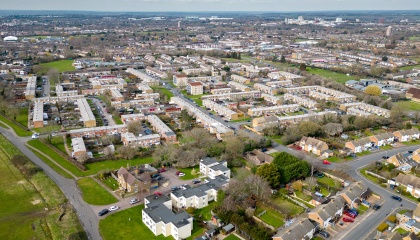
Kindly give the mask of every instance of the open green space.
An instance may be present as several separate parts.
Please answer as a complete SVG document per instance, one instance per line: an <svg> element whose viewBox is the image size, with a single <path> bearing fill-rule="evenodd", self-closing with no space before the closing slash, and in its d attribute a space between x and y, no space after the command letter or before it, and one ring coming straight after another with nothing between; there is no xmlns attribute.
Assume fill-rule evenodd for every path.
<svg viewBox="0 0 420 240"><path fill-rule="evenodd" d="M0 126L6 129L9 129L9 127L4 124L1 122L0 121Z"/></svg>
<svg viewBox="0 0 420 240"><path fill-rule="evenodd" d="M328 70L316 68L307 67L307 72L327 78L331 79L335 81L343 84L347 81L352 80L357 80L358 78L354 76L348 76L345 74L338 73Z"/></svg>
<svg viewBox="0 0 420 240"><path fill-rule="evenodd" d="M16 118L16 121L23 125L24 126L28 126L28 108L19 108L19 114Z"/></svg>
<svg viewBox="0 0 420 240"><path fill-rule="evenodd" d="M276 228L280 227L280 226L284 225L284 216L278 212L262 204L258 204L254 215L266 223Z"/></svg>
<svg viewBox="0 0 420 240"><path fill-rule="evenodd" d="M78 221L77 215L69 208L61 221L56 221L62 212L60 206L65 206L66 199L62 192L44 172L40 171L32 175L24 175L10 162L10 158L15 155L23 155L19 150L4 137L0 135L0 184L3 186L1 190L0 199L2 203L0 206L0 239L69 239L70 235L83 231ZM23 165L29 168L33 168L36 166L29 161ZM87 239L84 233L80 239Z"/></svg>
<svg viewBox="0 0 420 240"><path fill-rule="evenodd" d="M243 118L236 120L232 120L229 122L239 122L250 121L253 119L249 117L247 118L243 117L245 118Z"/></svg>
<svg viewBox="0 0 420 240"><path fill-rule="evenodd" d="M109 177L106 179L102 180L102 182L106 185L112 190L114 191L115 190L119 189L119 185L117 179L116 181L113 177Z"/></svg>
<svg viewBox="0 0 420 240"><path fill-rule="evenodd" d="M137 206L123 210L117 212L105 218L100 220L99 225L99 229L100 233L104 240L125 239L136 239L151 240L155 240L174 239L171 237L164 237L163 235L155 236L151 230L142 222L142 209L144 209L144 204L142 204Z"/></svg>
<svg viewBox="0 0 420 240"><path fill-rule="evenodd" d="M296 197L297 197L307 202L311 201L312 199L312 197L310 195L306 194L301 191L295 191Z"/></svg>
<svg viewBox="0 0 420 240"><path fill-rule="evenodd" d="M194 218L206 220L205 221L211 220L212 214L211 215L211 211L217 204L218 203L214 201L210 203L209 204L209 205L200 209L195 209L194 214Z"/></svg>
<svg viewBox="0 0 420 240"><path fill-rule="evenodd" d="M402 143L407 146L417 145L420 144L420 140L410 140L412 141L402 142Z"/></svg>
<svg viewBox="0 0 420 240"><path fill-rule="evenodd" d="M329 157L327 160L330 162L341 162L345 159L340 158L336 156L331 156L333 157Z"/></svg>
<svg viewBox="0 0 420 240"><path fill-rule="evenodd" d="M68 71L72 71L76 69L72 66L73 60L60 60L51 62L47 63L43 63L39 65L48 68L53 68L57 69L60 73L63 72Z"/></svg>
<svg viewBox="0 0 420 240"><path fill-rule="evenodd" d="M280 195L277 196L277 197L273 199L276 204L282 209L289 211L290 215L295 216L296 216L304 211L304 208L293 203L289 200L288 200L284 197Z"/></svg>
<svg viewBox="0 0 420 240"><path fill-rule="evenodd" d="M35 151L34 150L34 154L47 164L50 167L55 171L64 177L70 179L74 177L60 167L58 166L52 161L48 158L43 155L42 154Z"/></svg>
<svg viewBox="0 0 420 240"><path fill-rule="evenodd" d="M86 177L88 178L83 178L78 180L77 183L80 190L81 190L83 199L86 203L96 205L106 205L114 203L118 201L115 197L92 178Z"/></svg>
<svg viewBox="0 0 420 240"><path fill-rule="evenodd" d="M64 143L65 145L64 141L63 136L55 136L51 138L51 144L65 154L67 154L67 152Z"/></svg>
<svg viewBox="0 0 420 240"><path fill-rule="evenodd" d="M358 153L355 154L359 157L367 155L369 155L371 152L368 150Z"/></svg>
<svg viewBox="0 0 420 240"><path fill-rule="evenodd" d="M360 173L366 178L367 178L373 182L377 184L378 184L382 183L379 181L381 180L371 175L366 173L366 172L369 167L366 167L362 169L361 168Z"/></svg>
<svg viewBox="0 0 420 240"><path fill-rule="evenodd" d="M393 103L393 104L405 110L410 111L419 111L420 109L420 103L412 101L400 101Z"/></svg>
<svg viewBox="0 0 420 240"><path fill-rule="evenodd" d="M199 166L195 166L197 167L181 168L177 170L180 171L184 173L186 175L181 177L180 178L180 179L185 180L190 180L194 179L199 178L200 174L199 176L200 171ZM192 170L194 169L196 173L197 174L193 174Z"/></svg>
<svg viewBox="0 0 420 240"><path fill-rule="evenodd" d="M241 238L239 238L235 235L233 234L231 234L227 237L223 239L226 240L241 240Z"/></svg>
<svg viewBox="0 0 420 240"><path fill-rule="evenodd" d="M157 87L153 86L155 87L151 87L154 91L166 96L168 101L171 100L169 99L175 95L171 92L171 91L164 87Z"/></svg>
<svg viewBox="0 0 420 240"><path fill-rule="evenodd" d="M332 187L332 188L337 187L341 186L340 185L340 182L331 178L325 176L321 178L317 178L317 182L320 184L321 184Z"/></svg>
<svg viewBox="0 0 420 240"><path fill-rule="evenodd" d="M415 69L420 68L420 64L415 64L417 65L412 65L408 66L400 67L400 70L405 70L403 71L407 70L411 70L417 68Z"/></svg>
<svg viewBox="0 0 420 240"><path fill-rule="evenodd" d="M47 134L49 134L53 132L57 132L57 131L61 130L61 125L47 125L49 126L45 126L41 128L34 128L33 130L38 133L43 134L49 133Z"/></svg>
<svg viewBox="0 0 420 240"><path fill-rule="evenodd" d="M24 129L20 126L10 120L4 116L2 115L0 115L0 121L4 122L6 124L11 127L18 136L23 137L31 136L32 134L32 132L28 130Z"/></svg>

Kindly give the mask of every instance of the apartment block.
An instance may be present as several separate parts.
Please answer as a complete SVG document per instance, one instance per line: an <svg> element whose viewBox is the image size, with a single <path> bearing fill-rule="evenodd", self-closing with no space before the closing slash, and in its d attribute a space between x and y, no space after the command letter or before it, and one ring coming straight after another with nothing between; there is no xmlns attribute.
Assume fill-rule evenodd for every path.
<svg viewBox="0 0 420 240"><path fill-rule="evenodd" d="M24 78L28 81L27 82L25 93L25 96L26 100L30 100L35 98L36 96L36 76L29 76Z"/></svg>
<svg viewBox="0 0 420 240"><path fill-rule="evenodd" d="M299 105L295 104L290 104L292 105L281 105L269 107L265 107L255 108L248 109L248 115L254 117L260 116L268 114L279 114L286 113L295 112L299 111L300 108Z"/></svg>
<svg viewBox="0 0 420 240"><path fill-rule="evenodd" d="M79 99L83 99L84 97L84 95L78 95L74 96L70 96L56 97L51 97L33 98L32 101L34 102L38 102L43 103L48 102L54 104L57 102L68 102L73 101L73 102L78 100Z"/></svg>
<svg viewBox="0 0 420 240"><path fill-rule="evenodd" d="M276 105L278 105L282 104L283 101L282 98L268 94L264 93L262 93L261 96L265 101L272 103Z"/></svg>
<svg viewBox="0 0 420 240"><path fill-rule="evenodd" d="M340 105L340 110L347 111L347 114L359 116L369 116L373 114L387 118L391 117L390 116L390 110L389 110L379 107L361 102L356 102L352 103L345 103Z"/></svg>
<svg viewBox="0 0 420 240"><path fill-rule="evenodd" d="M302 86L300 87L296 87L286 88L283 90L287 93L292 94L308 94L310 90L311 91L315 91L317 87L318 86Z"/></svg>
<svg viewBox="0 0 420 240"><path fill-rule="evenodd" d="M39 128L44 127L43 110L43 102L36 102L34 103L33 112L33 122L34 128Z"/></svg>
<svg viewBox="0 0 420 240"><path fill-rule="evenodd" d="M116 101L124 101L124 97L119 90L115 89L111 89L110 94L111 92L111 97Z"/></svg>
<svg viewBox="0 0 420 240"><path fill-rule="evenodd" d="M278 119L280 124L291 124L298 123L302 121L306 121L315 120L320 118L324 115L328 114L332 114L336 115L336 112L331 112L331 111L329 112L322 112L306 114L291 116L278 117Z"/></svg>
<svg viewBox="0 0 420 240"><path fill-rule="evenodd" d="M122 108L120 107L128 108L140 106L151 106L155 104L155 103L154 99L139 99L137 100L132 100L123 102L119 101L113 101L111 102L111 106L113 106L117 108Z"/></svg>
<svg viewBox="0 0 420 240"><path fill-rule="evenodd" d="M139 83L136 84L136 85L138 89L142 91L142 93L153 93L153 89L149 86L145 84Z"/></svg>
<svg viewBox="0 0 420 240"><path fill-rule="evenodd" d="M238 75L232 74L231 76L231 80L242 84L250 84L250 79L248 78L243 77Z"/></svg>
<svg viewBox="0 0 420 240"><path fill-rule="evenodd" d="M203 93L203 88L204 88L202 83L200 82L189 82L187 85L187 92L191 95L202 95Z"/></svg>
<svg viewBox="0 0 420 240"><path fill-rule="evenodd" d="M232 91L232 89L230 88L213 88L215 89L211 89L210 92L214 95L218 94L222 94L231 93Z"/></svg>
<svg viewBox="0 0 420 240"><path fill-rule="evenodd" d="M268 72L267 76L272 79L278 80L279 79L288 79L290 80L302 78L302 76L300 75L295 74L287 72L281 71L273 71L269 73Z"/></svg>
<svg viewBox="0 0 420 240"><path fill-rule="evenodd" d="M294 83L290 80L282 80L280 81L273 81L267 82L265 83L267 86L274 87L278 87L276 88L290 86Z"/></svg>
<svg viewBox="0 0 420 240"><path fill-rule="evenodd" d="M72 157L75 157L76 159L80 157L84 157L87 156L87 153L85 144L83 138L79 137L77 138L72 138L71 141L72 142L71 145L73 150L72 153Z"/></svg>
<svg viewBox="0 0 420 240"><path fill-rule="evenodd" d="M106 126L96 127L86 128L70 130L70 135L72 138L81 137L87 138L100 137L107 135L120 134L127 132L127 127L125 124L123 125Z"/></svg>
<svg viewBox="0 0 420 240"><path fill-rule="evenodd" d="M58 84L56 86L56 96L59 97L74 96L78 95L78 91L77 90L65 91L63 87L63 85L59 84Z"/></svg>
<svg viewBox="0 0 420 240"><path fill-rule="evenodd" d="M176 134L161 120L158 116L154 115L148 115L147 118L153 129L159 133L159 135L167 141L170 142L175 142L176 140Z"/></svg>
<svg viewBox="0 0 420 240"><path fill-rule="evenodd" d="M77 105L79 109L81 116L81 120L83 121L84 127L88 128L91 127L95 127L96 125L96 120L90 107L88 103L85 98L81 99L78 99L77 101Z"/></svg>
<svg viewBox="0 0 420 240"><path fill-rule="evenodd" d="M155 236L162 235L166 237L172 236L175 240L179 240L188 238L191 234L193 227L193 218L187 212L183 211L176 213L172 212L172 203L171 199L164 195L160 196L155 195L151 195L144 199L145 207L142 211L142 220L145 225L152 231Z"/></svg>
<svg viewBox="0 0 420 240"><path fill-rule="evenodd" d="M173 84L176 86L186 86L188 82L188 78L186 74L177 74L173 75Z"/></svg>
<svg viewBox="0 0 420 240"><path fill-rule="evenodd" d="M220 115L224 115L228 120L236 120L240 118L240 114L230 109L211 100L204 100L202 101L203 105L207 108L210 108L211 110L216 112Z"/></svg>
<svg viewBox="0 0 420 240"><path fill-rule="evenodd" d="M136 99L153 99L155 100L160 98L160 94L158 93L143 93L141 94L136 94L135 100Z"/></svg>
<svg viewBox="0 0 420 240"><path fill-rule="evenodd" d="M219 65L221 64L221 60L213 57L207 56L203 56L202 59L204 61L212 63L214 65Z"/></svg>
<svg viewBox="0 0 420 240"><path fill-rule="evenodd" d="M136 136L132 133L129 132L121 134L121 139L124 145L129 146L136 145L134 146L139 146L145 148L157 145L161 144L160 143L160 135L158 134L143 135L139 136Z"/></svg>
<svg viewBox="0 0 420 240"><path fill-rule="evenodd" d="M253 87L254 89L259 90L262 92L272 95L274 95L278 93L277 89L274 88L260 83L255 83Z"/></svg>
<svg viewBox="0 0 420 240"><path fill-rule="evenodd" d="M285 93L287 94L284 94L284 100L285 100L291 101L301 106L311 109L316 109L317 104L318 104L317 102L312 100L308 98L302 97L297 95L289 94Z"/></svg>
<svg viewBox="0 0 420 240"><path fill-rule="evenodd" d="M157 79L154 77L145 73L145 72L131 68L129 68L125 71L137 77L142 80L142 84L150 86L155 86L159 85L159 79Z"/></svg>
<svg viewBox="0 0 420 240"><path fill-rule="evenodd" d="M237 82L231 81L227 84L231 87L235 89L243 92L247 92L251 90L251 88L247 86Z"/></svg>
<svg viewBox="0 0 420 240"><path fill-rule="evenodd" d="M162 79L165 78L169 77L168 76L165 72L159 70L151 67L149 66L150 67L146 67L146 73L150 75L158 77Z"/></svg>
<svg viewBox="0 0 420 240"><path fill-rule="evenodd" d="M206 157L206 158L200 160L200 173L204 175L204 176L208 176L209 178L214 179L218 176L222 176L228 179L230 179L230 170L227 166L227 162L225 161L218 161L213 158Z"/></svg>
<svg viewBox="0 0 420 240"><path fill-rule="evenodd" d="M139 113L137 114L127 114L121 115L121 119L124 124L127 124L133 121L138 121L147 120L147 118L143 113Z"/></svg>
<svg viewBox="0 0 420 240"><path fill-rule="evenodd" d="M251 91L247 92L237 92L233 93L217 94L202 96L201 99L222 100L228 99L229 100L236 100L246 98L246 99L253 98L261 98L261 92L259 91Z"/></svg>

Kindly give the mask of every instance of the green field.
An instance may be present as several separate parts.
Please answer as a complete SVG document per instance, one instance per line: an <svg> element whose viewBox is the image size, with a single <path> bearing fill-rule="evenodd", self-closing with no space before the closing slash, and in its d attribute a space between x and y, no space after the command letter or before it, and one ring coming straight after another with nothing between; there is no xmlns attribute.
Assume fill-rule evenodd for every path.
<svg viewBox="0 0 420 240"><path fill-rule="evenodd" d="M24 177L20 171L13 165L9 161L10 156L23 154L19 150L2 136L0 136L0 183L2 187L0 197L1 204L0 207L0 239L68 239L70 235L83 231L82 230L76 215L71 209L67 209L67 213L60 223L57 220L61 212L59 205L65 206L66 199L59 188L43 172L39 172L28 178ZM28 162L24 166L34 167L33 162Z"/></svg>
<svg viewBox="0 0 420 240"><path fill-rule="evenodd" d="M227 237L223 239L226 240L242 240L236 236L237 235L231 234Z"/></svg>
<svg viewBox="0 0 420 240"><path fill-rule="evenodd" d="M420 111L420 103L419 103L412 101L401 101L393 103L395 105L408 111Z"/></svg>
<svg viewBox="0 0 420 240"><path fill-rule="evenodd" d="M190 180L194 179L199 178L200 175L199 174L200 171L199 166L195 166L197 167L181 168L177 170L180 171L184 173L186 175L182 177L180 177L180 179L185 180ZM193 168L194 170L195 168L196 173L194 176L192 173L191 174Z"/></svg>
<svg viewBox="0 0 420 240"><path fill-rule="evenodd" d="M28 108L20 108L19 110L19 114L16 118L17 123L18 122L24 126L28 126Z"/></svg>
<svg viewBox="0 0 420 240"><path fill-rule="evenodd" d="M147 227L142 221L142 209L144 209L144 204L143 204L125 210L119 211L105 218L100 220L99 225L99 229L100 233L104 240L125 239L157 240L174 239L171 237L164 237L163 235L155 236Z"/></svg>
<svg viewBox="0 0 420 240"><path fill-rule="evenodd" d="M51 138L51 144L65 154L67 154L66 148L65 148L63 136L55 136Z"/></svg>
<svg viewBox="0 0 420 240"><path fill-rule="evenodd" d="M259 204L255 212L255 216L257 217L266 223L276 228L280 227L280 226L284 225L284 216L278 212L267 207L265 205ZM260 213L261 215L265 210L265 212L263 215L259 216Z"/></svg>
<svg viewBox="0 0 420 240"><path fill-rule="evenodd" d="M34 154L42 160L49 166L53 169L58 173L64 177L70 179L74 177L67 172L58 166L51 160L40 153L35 151L34 150Z"/></svg>
<svg viewBox="0 0 420 240"><path fill-rule="evenodd" d="M13 122L7 118L1 115L0 116L0 121L1 121L10 126L18 136L23 137L31 136L33 134L32 132L22 128L22 127Z"/></svg>
<svg viewBox="0 0 420 240"><path fill-rule="evenodd" d="M168 101L171 100L169 99L175 95L171 92L171 91L164 87L151 87L154 91L166 96Z"/></svg>
<svg viewBox="0 0 420 240"><path fill-rule="evenodd" d="M307 72L327 78L331 79L335 81L343 84L347 81L351 80L355 80L358 79L357 77L353 76L348 76L345 74L338 73L327 70L316 68L307 67Z"/></svg>
<svg viewBox="0 0 420 240"><path fill-rule="evenodd" d="M76 69L72 66L73 60L58 60L60 61L55 61L47 63L43 63L39 65L49 69L52 68L53 68L57 69L60 73L63 72L68 71L72 71Z"/></svg>
<svg viewBox="0 0 420 240"><path fill-rule="evenodd" d="M38 128L32 129L36 132L42 134L46 133L51 134L49 133L55 132L61 130L61 125L47 125L49 126L45 126L41 128Z"/></svg>
<svg viewBox="0 0 420 240"><path fill-rule="evenodd" d="M86 203L96 205L106 205L118 202L118 200L110 193L92 178L86 177L88 178L83 178L78 180L77 182L78 186L81 190L83 199Z"/></svg>

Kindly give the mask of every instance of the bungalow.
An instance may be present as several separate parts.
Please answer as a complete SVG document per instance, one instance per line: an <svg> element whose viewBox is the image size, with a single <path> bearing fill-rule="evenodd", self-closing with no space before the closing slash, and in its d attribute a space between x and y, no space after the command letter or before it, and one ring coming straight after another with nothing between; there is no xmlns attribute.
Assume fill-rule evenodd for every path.
<svg viewBox="0 0 420 240"><path fill-rule="evenodd" d="M344 207L346 203L346 200L341 196L337 196L337 197L333 199L329 202L327 204L323 204L318 206L310 212L308 214L308 218L313 221L317 222L319 224L320 228L324 229L328 227L332 224L333 224L336 219L340 218L343 213Z"/></svg>
<svg viewBox="0 0 420 240"><path fill-rule="evenodd" d="M395 137L392 133L383 133L378 135L370 136L370 140L377 146L383 146L394 143Z"/></svg>
<svg viewBox="0 0 420 240"><path fill-rule="evenodd" d="M405 142L409 141L413 139L419 139L420 135L420 131L418 129L414 128L410 129L396 131L393 133L396 139L398 139L399 142Z"/></svg>
<svg viewBox="0 0 420 240"><path fill-rule="evenodd" d="M310 137L306 137L304 136L298 143L298 144L302 149L303 150L307 152L311 152L319 156L325 151L328 150L328 146L326 142Z"/></svg>
<svg viewBox="0 0 420 240"><path fill-rule="evenodd" d="M360 181L358 182L354 182L338 193L337 195L340 195L347 203L350 209L351 208L357 208L359 203L365 199L368 198L371 193L370 189L366 186L366 184Z"/></svg>
<svg viewBox="0 0 420 240"><path fill-rule="evenodd" d="M354 152L352 153L359 153L364 151L371 147L375 146L374 142L368 137L366 137L354 141L350 141L345 143L345 147L350 149Z"/></svg>
<svg viewBox="0 0 420 240"><path fill-rule="evenodd" d="M316 224L311 221L310 220L305 218L305 219L296 220L290 225L286 228L284 228L275 235L274 235L272 239L275 240L295 240L308 239L312 239L317 228Z"/></svg>
<svg viewBox="0 0 420 240"><path fill-rule="evenodd" d="M417 177L412 175L400 173L395 179L395 184L397 185L401 185L405 187L406 187L406 191L410 193L413 196L417 198L419 198L420 196L420 178Z"/></svg>
<svg viewBox="0 0 420 240"><path fill-rule="evenodd" d="M208 157L200 160L200 173L211 178L211 179L215 179L217 176L222 175L230 179L230 170L227 166L227 162L225 161L221 161L219 162L213 158Z"/></svg>

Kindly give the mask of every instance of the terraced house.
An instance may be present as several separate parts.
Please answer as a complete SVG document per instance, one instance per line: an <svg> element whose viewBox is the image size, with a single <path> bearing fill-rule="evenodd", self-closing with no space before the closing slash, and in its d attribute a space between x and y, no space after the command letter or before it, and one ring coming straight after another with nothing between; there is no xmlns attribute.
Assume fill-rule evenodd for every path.
<svg viewBox="0 0 420 240"><path fill-rule="evenodd" d="M347 142L345 143L345 147L349 149L354 153L359 153L368 150L370 148L375 146L375 143L369 138L371 137L366 137L353 141Z"/></svg>
<svg viewBox="0 0 420 240"><path fill-rule="evenodd" d="M311 152L316 155L321 156L329 157L329 152L328 150L329 148L326 142L310 137L306 137L304 136L298 143L298 144L302 149L303 150L307 152Z"/></svg>
<svg viewBox="0 0 420 240"><path fill-rule="evenodd" d="M344 207L346 203L345 199L341 196L337 196L337 197L333 199L329 202L327 204L323 204L318 206L310 212L308 214L308 218L313 221L318 223L320 228L324 229L328 227L333 223L335 219L337 219L341 217L343 213Z"/></svg>

